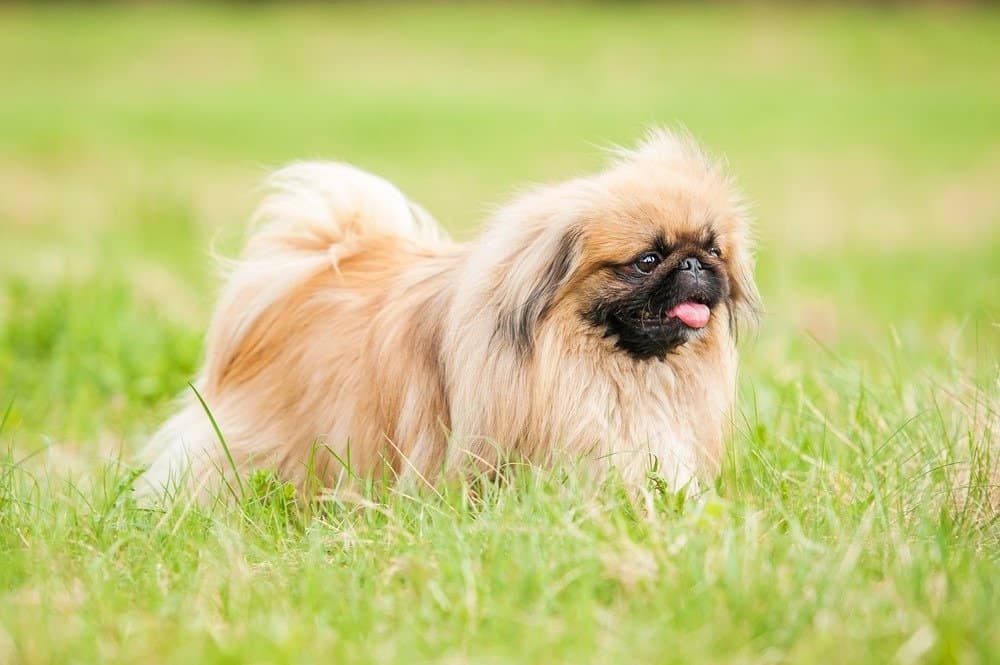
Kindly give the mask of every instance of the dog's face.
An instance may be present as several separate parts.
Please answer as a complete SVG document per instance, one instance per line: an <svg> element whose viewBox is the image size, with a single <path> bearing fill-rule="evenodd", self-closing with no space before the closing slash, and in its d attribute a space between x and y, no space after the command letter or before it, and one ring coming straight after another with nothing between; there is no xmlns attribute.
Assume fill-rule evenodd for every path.
<svg viewBox="0 0 1000 665"><path fill-rule="evenodd" d="M713 315L717 315L731 295L730 278L719 232L706 222L699 230L671 235L665 228L646 238L639 238L623 247L606 247L618 256L602 257L598 267L582 283L577 297L582 307L581 315L584 322L603 336L612 339L619 349L637 358L660 357L692 339L703 335ZM618 254L634 246L642 248L630 253Z"/></svg>
<svg viewBox="0 0 1000 665"><path fill-rule="evenodd" d="M512 263L514 276L534 276L531 288L519 288L521 305L515 308L507 323L515 338L528 343L537 325L558 324L564 336L582 335L599 340L605 347L638 360L662 358L695 340L706 339L722 328L734 334L739 325L756 316L757 304L745 213L740 200L725 177L702 154L692 142L666 135L655 135L611 169L593 178L562 185L532 203L547 217L525 256L538 262L535 266Z"/></svg>

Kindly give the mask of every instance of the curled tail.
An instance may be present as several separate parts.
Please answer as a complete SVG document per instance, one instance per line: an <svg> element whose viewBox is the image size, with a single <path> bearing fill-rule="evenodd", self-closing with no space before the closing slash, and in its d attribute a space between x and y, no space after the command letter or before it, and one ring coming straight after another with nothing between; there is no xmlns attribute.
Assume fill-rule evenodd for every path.
<svg viewBox="0 0 1000 665"><path fill-rule="evenodd" d="M297 289L325 271L337 270L338 262L354 254L371 237L402 238L419 246L437 245L446 237L433 219L388 182L344 163L296 163L275 173L267 182L270 191L253 216L253 231L239 260L225 261L228 275L215 309L208 336L205 364L197 381L198 391L204 396L227 436L235 430L242 462L252 454L253 437L243 432L247 419L241 415L245 407L230 390L221 390L227 373L254 330L274 324L267 321ZM226 471L219 461L220 444L202 405L189 392L183 396L183 407L154 434L144 454L151 466L137 484L138 495L158 494L179 484L201 485L214 469Z"/></svg>
<svg viewBox="0 0 1000 665"><path fill-rule="evenodd" d="M290 165L274 173L266 182L270 191L252 217L253 232L240 259L225 262L229 270L226 284L220 296L208 337L207 362L203 379L210 384L228 364L233 354L263 312L301 283L325 269L336 268L339 261L356 251L359 241L370 235L397 236L421 244L441 242L446 236L432 217L386 180L346 164L330 162L305 162Z"/></svg>

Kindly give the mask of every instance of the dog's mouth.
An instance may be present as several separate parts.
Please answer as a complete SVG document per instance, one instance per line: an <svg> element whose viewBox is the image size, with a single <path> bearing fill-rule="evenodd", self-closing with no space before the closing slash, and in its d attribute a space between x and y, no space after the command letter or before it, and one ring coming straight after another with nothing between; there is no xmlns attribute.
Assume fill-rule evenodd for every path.
<svg viewBox="0 0 1000 665"><path fill-rule="evenodd" d="M660 327L672 323L678 323L690 329L697 330L703 329L709 324L714 303L692 298L678 303L672 306L663 308L658 314L646 313L640 316L640 322L643 327Z"/></svg>
<svg viewBox="0 0 1000 665"><path fill-rule="evenodd" d="M726 294L725 284L713 275L708 275L697 280L672 278L656 290L636 293L622 299L601 303L586 313L587 319L602 331L605 337L614 337L616 346L639 359L660 358L689 342L700 339L708 330L718 304L725 302Z"/></svg>
<svg viewBox="0 0 1000 665"><path fill-rule="evenodd" d="M691 340L696 339L705 331L711 322L713 311L720 300L707 294L688 295L679 302L670 303L658 308L648 309L637 316L610 319L605 333L617 335L617 345L638 358L661 357Z"/></svg>

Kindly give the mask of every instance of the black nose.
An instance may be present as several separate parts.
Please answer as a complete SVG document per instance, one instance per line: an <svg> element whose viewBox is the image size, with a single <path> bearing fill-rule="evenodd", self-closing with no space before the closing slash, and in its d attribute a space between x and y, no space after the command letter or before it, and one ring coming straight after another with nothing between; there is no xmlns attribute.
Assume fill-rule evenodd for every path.
<svg viewBox="0 0 1000 665"><path fill-rule="evenodd" d="M683 259L679 268L682 271L690 271L695 274L697 274L703 270L703 267L699 260L695 257L688 257Z"/></svg>

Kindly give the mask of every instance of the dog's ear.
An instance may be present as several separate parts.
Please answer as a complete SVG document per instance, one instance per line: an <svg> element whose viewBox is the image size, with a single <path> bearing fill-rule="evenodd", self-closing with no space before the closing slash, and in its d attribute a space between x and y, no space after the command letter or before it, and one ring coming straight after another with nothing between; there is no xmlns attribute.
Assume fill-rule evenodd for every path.
<svg viewBox="0 0 1000 665"><path fill-rule="evenodd" d="M503 268L498 290L494 295L499 299L496 335L500 335L520 353L529 354L533 348L537 325L541 322L578 266L580 259L581 235L578 229L554 225L539 230L520 240Z"/></svg>
<svg viewBox="0 0 1000 665"><path fill-rule="evenodd" d="M754 258L750 241L745 238L740 243L741 249L729 266L730 274L731 301L730 310L730 327L733 334L738 335L742 330L753 332L759 323L762 312L761 298L756 283L754 275Z"/></svg>

